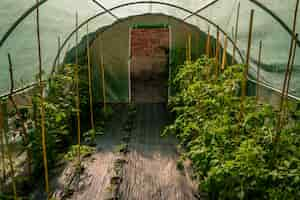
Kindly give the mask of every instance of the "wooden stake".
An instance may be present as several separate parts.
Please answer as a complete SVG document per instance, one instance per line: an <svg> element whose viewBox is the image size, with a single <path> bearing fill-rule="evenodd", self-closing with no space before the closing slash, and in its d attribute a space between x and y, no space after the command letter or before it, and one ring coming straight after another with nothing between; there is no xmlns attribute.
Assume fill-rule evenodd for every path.
<svg viewBox="0 0 300 200"><path fill-rule="evenodd" d="M94 121L93 104L93 100L92 83L92 71L90 61L90 55L89 38L89 31L88 22L87 25L87 57L88 71L89 87L90 110L90 119L91 127L94 131L95 129Z"/></svg>
<svg viewBox="0 0 300 200"><path fill-rule="evenodd" d="M39 5L36 10L37 12L36 17L37 33L38 53L39 74L39 80L40 96L41 102L40 106L41 112L41 129L42 139L43 157L44 167L45 175L44 173L45 179L45 188L47 195L47 199L49 199L50 195L49 185L48 170L47 154L46 145L45 117L44 99L43 90L44 92L42 77L42 72L43 74L42 67L41 49L40 34L39 15ZM39 0L36 0L37 4L39 3Z"/></svg>
<svg viewBox="0 0 300 200"><path fill-rule="evenodd" d="M187 37L186 44L186 61L190 60L189 59L188 53L189 55L188 50L188 39Z"/></svg>
<svg viewBox="0 0 300 200"><path fill-rule="evenodd" d="M211 42L210 31L210 27L208 27L207 39L206 44L206 54L208 57L209 59L211 52L210 54L211 50Z"/></svg>
<svg viewBox="0 0 300 200"><path fill-rule="evenodd" d="M192 57L191 53L192 49L191 44L192 40L191 35L189 32L188 39L188 61L191 62L192 61Z"/></svg>
<svg viewBox="0 0 300 200"><path fill-rule="evenodd" d="M259 46L259 53L258 57L257 70L257 80L256 87L257 85L256 90L256 101L258 104L259 98L259 90L260 84L259 86L260 80L260 69L261 65L262 51L262 41L260 41Z"/></svg>
<svg viewBox="0 0 300 200"><path fill-rule="evenodd" d="M297 49L297 44L298 36L300 35L296 34L296 37L294 41L294 48L292 57L291 61L291 65L288 78L287 84L287 88L285 96L285 98L288 98L289 91L291 78L292 78L292 74L294 69L295 60Z"/></svg>
<svg viewBox="0 0 300 200"><path fill-rule="evenodd" d="M216 62L215 77L216 81L217 80L219 71L219 65L220 49L220 32L219 27L217 27L217 31L216 46L216 54L215 58Z"/></svg>
<svg viewBox="0 0 300 200"><path fill-rule="evenodd" d="M279 117L278 121L278 125L277 129L278 135L283 125L282 122L283 115L282 113L286 96L289 96L285 94L288 93L287 88L287 84L289 77L290 72L291 62L293 51L294 43L295 41L296 31L297 17L299 5L299 0L297 0L295 8L293 23L293 36L292 36L290 45L288 61L286 69L286 71L283 86L281 94L280 105Z"/></svg>
<svg viewBox="0 0 300 200"><path fill-rule="evenodd" d="M249 66L250 62L251 47L252 41L253 26L254 14L254 10L252 9L251 11L249 27L248 45L247 50L247 54L246 61L243 74L242 88L241 105L241 112L243 115L244 111L244 102L246 97L247 89L248 71Z"/></svg>
<svg viewBox="0 0 300 200"><path fill-rule="evenodd" d="M237 44L237 40L239 27L239 23L240 11L240 1L238 4L237 10L236 23L235 27L234 42L235 44L233 48L232 63L233 64L235 63L236 47L235 45Z"/></svg>
<svg viewBox="0 0 300 200"><path fill-rule="evenodd" d="M101 62L100 67L100 71L102 79L102 90L103 100L104 108L104 112L106 112L106 92L105 77L104 61L103 51L103 47L102 49L103 41L101 36L101 45L100 56Z"/></svg>
<svg viewBox="0 0 300 200"><path fill-rule="evenodd" d="M14 108L16 112L16 114L20 121L21 122L22 134L24 145L29 144L29 137L25 126L25 122L22 117L21 113L18 106L15 101L13 97L14 89L14 82L13 69L11 56L8 52L9 71L10 79L11 88L10 86L10 92L8 96L8 98ZM29 177L31 174L31 162L32 160L30 148L26 147L27 159L28 159L27 163L27 167L28 175Z"/></svg>
<svg viewBox="0 0 300 200"><path fill-rule="evenodd" d="M12 159L12 151L10 146L9 145L9 139L6 131L4 131L4 123L3 116L6 114L6 115L8 114L3 112L4 108L4 107L1 103L0 116L0 129L1 135L0 133L1 137L3 132L4 134L4 143L6 144L7 150L7 155L11 172L12 185L14 197L14 200L17 200L18 198L16 184L15 176L15 172Z"/></svg>
<svg viewBox="0 0 300 200"><path fill-rule="evenodd" d="M75 70L75 75L76 93L76 107L77 125L77 134L78 152L78 166L81 167L80 149L81 145L81 129L80 112L80 100L79 83L79 66L78 49L78 14L76 11L76 39L76 47Z"/></svg>
<svg viewBox="0 0 300 200"><path fill-rule="evenodd" d="M57 68L60 64L60 51L59 53L61 44L60 40L60 38L58 35L58 41L57 39L58 43L58 55L57 64Z"/></svg>
<svg viewBox="0 0 300 200"><path fill-rule="evenodd" d="M1 110L2 108L3 107L1 101L0 103L1 104L0 111L0 141L1 151L1 155L2 171L3 183L1 183L1 187L5 185L4 184L6 181L6 175L5 160L4 137L3 131L4 133L4 127L3 129L4 125L4 115L3 115Z"/></svg>
<svg viewBox="0 0 300 200"><path fill-rule="evenodd" d="M224 45L223 52L222 61L221 70L224 71L227 61L227 47L228 39L226 35L224 37Z"/></svg>

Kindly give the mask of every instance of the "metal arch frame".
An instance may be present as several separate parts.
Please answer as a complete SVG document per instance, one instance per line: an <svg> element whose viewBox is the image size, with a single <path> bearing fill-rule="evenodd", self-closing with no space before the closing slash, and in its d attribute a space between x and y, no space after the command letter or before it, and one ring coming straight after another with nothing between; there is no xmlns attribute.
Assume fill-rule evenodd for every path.
<svg viewBox="0 0 300 200"><path fill-rule="evenodd" d="M35 4L30 8L23 13L11 26L0 40L0 48L1 48L10 35L23 20L28 16L38 7L42 5L48 1L49 0L41 0L40 2ZM262 4L261 4L255 0L248 0L251 2L255 4L259 7L261 8L269 14L292 36L294 36L290 33L292 32L288 25L279 17L275 14L268 8ZM27 89L31 87L34 87L35 83L30 85L24 88L19 89L14 92L15 94L23 91L23 89ZM194 12L190 12L186 9L179 6L174 5L170 7L173 7L178 8L190 13L190 14L194 14ZM130 5L130 2L129 4L127 3L126 5L120 6L115 7L114 9ZM95 16L91 18L87 21L91 21L92 19L98 17L96 16ZM163 4L169 4L167 3L158 2L156 3ZM298 38L297 44L300 46L300 42ZM154 2L152 1L148 1L148 3L152 4ZM103 13L99 13L98 15L102 15L106 13L107 12ZM195 16L198 16L196 17L203 18L197 14ZM4 97L3 96L0 95L0 98ZM62 49L62 47L59 52L59 54ZM240 52L239 48L238 50L239 54ZM216 27L219 27L216 25L215 23ZM241 58L242 58L241 54L240 54Z"/></svg>
<svg viewBox="0 0 300 200"><path fill-rule="evenodd" d="M49 0L41 0L40 2L35 4L30 8L23 13L11 26L0 40L0 48L1 48L10 35L22 21L34 11L37 7L42 5L48 1ZM270 15L292 36L293 36L292 31L286 23L278 16L267 7L261 3L256 0L247 0L253 3L262 9ZM300 40L298 39L297 38L297 44L299 48L300 46ZM153 2L151 1L150 1L151 3Z"/></svg>
<svg viewBox="0 0 300 200"><path fill-rule="evenodd" d="M270 9L268 7L261 3L256 0L248 0L251 2L262 9L277 21L291 36L291 37L295 37L294 33L293 32L285 22L277 15ZM297 46L300 47L300 41L298 38L297 41Z"/></svg>
<svg viewBox="0 0 300 200"><path fill-rule="evenodd" d="M134 5L143 4L154 4L163 5L175 8L184 11L197 17L207 22L220 30L228 39L231 43L237 50L239 54L241 61L244 62L244 59L240 50L231 37L222 29L214 22L201 15L198 14L192 11L177 5L169 3L164 2L152 1L139 1L137 2L132 2L121 4L112 8L108 9L108 11L112 11L117 9ZM103 11L103 12L98 13L93 16L89 18L83 22L69 34L62 44L62 45L57 54L53 63L53 67L54 66L61 52L67 43L76 32L86 24L91 21L107 13L107 11ZM112 24L112 25L121 21L125 19L121 19L116 21ZM103 32L107 30L107 28L101 31L102 32ZM53 69L51 73L53 74L55 70ZM108 28L110 27L109 25Z"/></svg>

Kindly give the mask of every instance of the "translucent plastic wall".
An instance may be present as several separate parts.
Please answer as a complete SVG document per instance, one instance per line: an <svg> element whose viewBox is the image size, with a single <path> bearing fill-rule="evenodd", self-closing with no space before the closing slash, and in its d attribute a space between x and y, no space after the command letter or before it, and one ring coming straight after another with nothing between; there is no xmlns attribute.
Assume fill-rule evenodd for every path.
<svg viewBox="0 0 300 200"><path fill-rule="evenodd" d="M238 3L241 3L239 30L237 45L245 57L247 45L250 14L251 9L255 10L253 39L252 43L250 77L256 79L256 63L258 55L258 49L260 39L263 43L262 58L262 71L260 79L265 83L277 89L281 89L287 61L291 37L285 29L268 13L249 0L219 0L206 9L200 12L199 15L203 16L216 24L230 36L232 36L232 30L235 24ZM57 39L59 36L63 42L69 34L74 29L75 23L75 13L78 12L79 18L79 24L94 15L104 10L90 0L85 1L79 0L49 0L41 6L41 28L43 64L46 74L49 74L52 68L52 64L58 48ZM24 85L35 81L35 75L37 71L37 49L35 21L35 12L33 12L15 30L0 49L0 66L1 70L0 79L0 94L9 90L7 52L12 54L15 76L16 87L23 87ZM128 5L112 10L113 14L120 18L147 13L161 13L183 19L191 14L181 9L175 8L177 6L194 12L215 0L167 0L153 1L152 5L149 1L119 0L97 0L107 8L112 8L124 4ZM0 38L20 15L34 4L36 0L1 0L0 5ZM283 1L281 0L258 0L258 2L264 5L280 18L291 29L296 0ZM300 49L298 46L290 93L300 97ZM105 25L111 24L117 20L108 13L96 18L89 23L90 31L94 31L99 28ZM206 21L196 16L195 15L186 21L197 26L202 30L206 31L209 25ZM74 35L65 46L62 52L62 57L67 50L74 46L75 42ZM85 25L79 32L79 38L86 34ZM216 27L210 26L213 35L216 35ZM228 51L232 53L232 46L229 42L229 47ZM300 32L300 25L298 22L297 32ZM300 21L300 10L297 14Z"/></svg>

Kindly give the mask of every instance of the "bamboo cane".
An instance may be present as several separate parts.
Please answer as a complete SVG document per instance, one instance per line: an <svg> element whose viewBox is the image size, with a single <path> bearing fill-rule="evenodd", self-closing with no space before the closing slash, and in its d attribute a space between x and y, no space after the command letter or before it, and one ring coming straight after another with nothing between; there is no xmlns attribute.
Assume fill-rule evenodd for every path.
<svg viewBox="0 0 300 200"><path fill-rule="evenodd" d="M95 129L94 120L93 103L93 99L92 84L92 71L90 61L90 55L89 38L89 31L88 22L87 25L87 57L88 71L89 87L90 106L90 119L91 127L93 130Z"/></svg>
<svg viewBox="0 0 300 200"><path fill-rule="evenodd" d="M36 18L37 33L38 53L39 75L39 80L40 96L41 102L40 106L41 112L41 130L42 138L43 158L45 175L45 188L47 195L47 199L49 199L50 195L49 185L48 168L47 156L46 143L45 116L44 100L44 96L43 91L44 91L42 77L42 66L41 49L40 34L39 15L39 5L36 10L37 11ZM39 3L39 0L36 0L37 4Z"/></svg>
<svg viewBox="0 0 300 200"><path fill-rule="evenodd" d="M260 89L259 86L260 88L259 82L260 84L260 69L261 65L262 53L262 41L260 41L259 46L259 53L258 57L257 70L257 82L256 87L257 85L256 90L256 101L258 104L260 94L258 93L260 92L259 89Z"/></svg>
<svg viewBox="0 0 300 200"><path fill-rule="evenodd" d="M293 28L292 33L293 31L293 36L291 39L290 47L289 52L288 62L287 64L285 76L282 90L281 95L279 111L279 117L278 121L277 132L279 132L283 125L282 126L282 122L283 114L282 113L284 105L286 95L288 78L290 71L291 61L293 52L293 48L295 39L296 31L297 20L297 16L299 5L299 0L297 0L295 8L294 16L293 21Z"/></svg>
<svg viewBox="0 0 300 200"><path fill-rule="evenodd" d="M209 58L210 57L211 47L211 42L210 31L210 27L208 27L207 37L206 46L206 54L208 57Z"/></svg>
<svg viewBox="0 0 300 200"><path fill-rule="evenodd" d="M226 35L224 37L224 43L223 52L222 61L221 70L224 71L227 61L227 47L228 39Z"/></svg>
<svg viewBox="0 0 300 200"><path fill-rule="evenodd" d="M283 127L285 122L286 114L288 111L287 107L285 107L286 105L289 92L290 82L292 74L293 68L295 62L295 58L297 47L297 43L296 43L298 36L298 34L296 34L296 36L292 43L292 54L290 63L290 67L286 69L286 76L285 78L287 79L286 86L286 90L284 91L282 104L280 108L279 118L278 129L278 133L282 127Z"/></svg>
<svg viewBox="0 0 300 200"><path fill-rule="evenodd" d="M237 10L236 23L235 27L234 42L235 44L233 48L232 63L233 64L235 63L236 47L235 45L237 44L237 40L239 27L239 23L240 11L240 1L238 4Z"/></svg>
<svg viewBox="0 0 300 200"><path fill-rule="evenodd" d="M192 49L191 44L192 40L191 35L189 32L188 39L188 61L191 62L192 61L192 57L191 59L192 56L191 53Z"/></svg>
<svg viewBox="0 0 300 200"><path fill-rule="evenodd" d="M57 40L58 44L58 53L57 64L57 68L60 64L60 51L61 41L59 35Z"/></svg>
<svg viewBox="0 0 300 200"><path fill-rule="evenodd" d="M74 77L75 75L76 93L76 108L77 126L77 134L78 152L78 165L80 168L81 164L80 152L81 140L81 130L80 113L80 100L79 83L79 73L78 48L78 14L76 11L76 20L75 18L76 24L76 36L75 40L76 44L76 48L75 67L75 72Z"/></svg>
<svg viewBox="0 0 300 200"><path fill-rule="evenodd" d="M3 183L2 181L1 186L4 186L4 184L6 181L6 176L5 159L4 138L4 133L3 135L4 127L3 129L4 125L4 121L2 116L3 116L1 109L2 107L2 103L0 102L1 105L0 110L0 137L1 153L1 159L2 167L2 171Z"/></svg>
<svg viewBox="0 0 300 200"><path fill-rule="evenodd" d="M252 9L251 11L249 27L248 43L247 52L246 61L243 74L242 88L241 105L241 113L244 114L244 103L246 96L247 89L248 71L249 66L250 62L251 47L252 41L253 26L254 14L254 10Z"/></svg>
<svg viewBox="0 0 300 200"><path fill-rule="evenodd" d="M104 61L103 51L102 44L103 46L102 36L101 39L101 44L100 57L101 61L100 66L100 71L102 79L102 92L103 100L104 108L104 112L106 112L106 92L105 77Z"/></svg>
<svg viewBox="0 0 300 200"><path fill-rule="evenodd" d="M27 145L29 142L29 137L25 126L25 122L22 117L21 113L18 106L15 101L13 97L14 87L14 81L13 70L12 61L10 53L8 53L9 70L10 80L10 92L8 98L15 110L17 116L21 122L22 133L23 139L24 144ZM29 150L27 146L26 151L28 160L27 165L27 169L29 177L31 174L31 161L32 159L30 149Z"/></svg>
<svg viewBox="0 0 300 200"><path fill-rule="evenodd" d="M292 78L292 75L294 68L295 61L297 49L297 42L296 42L298 38L299 34L297 33L295 37L294 44L294 49L291 61L291 66L289 72L288 80L287 83L287 87L286 91L285 98L288 98L289 91L291 78Z"/></svg>
<svg viewBox="0 0 300 200"><path fill-rule="evenodd" d="M8 113L3 113L4 104L3 106L1 103L0 116L0 127L1 137L3 132L4 134L4 142L6 145L7 149L7 153L8 161L11 172L12 185L14 197L14 200L17 200L18 198L16 184L15 176L15 172L12 159L12 151L10 146L9 145L9 141L7 133L4 129L4 124L3 115Z"/></svg>
<svg viewBox="0 0 300 200"><path fill-rule="evenodd" d="M185 44L186 42L185 47L185 53L186 55L185 54L186 60L187 62L188 60L188 56L189 58L188 53L188 37L186 41Z"/></svg>
<svg viewBox="0 0 300 200"><path fill-rule="evenodd" d="M219 65L220 49L220 31L218 26L217 28L217 32L216 47L216 55L215 53L216 57L215 55L216 64L215 75L215 79L217 80L219 72Z"/></svg>

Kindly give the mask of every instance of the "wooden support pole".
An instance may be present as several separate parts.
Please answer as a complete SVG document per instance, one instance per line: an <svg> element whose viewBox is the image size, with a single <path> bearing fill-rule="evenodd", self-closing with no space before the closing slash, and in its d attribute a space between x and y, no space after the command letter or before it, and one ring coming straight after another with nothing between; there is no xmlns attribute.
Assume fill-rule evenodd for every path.
<svg viewBox="0 0 300 200"><path fill-rule="evenodd" d="M188 39L188 61L191 62L192 60L192 51L191 53L192 49L192 45L191 47L192 39L191 35L189 32Z"/></svg>
<svg viewBox="0 0 300 200"><path fill-rule="evenodd" d="M0 188L4 187L4 185L6 181L6 174L5 157L5 149L4 136L3 132L4 134L4 117L5 117L2 111L2 107L4 107L1 101L0 103L1 104L0 111L0 140L1 152L1 156L2 172L2 176L3 180L0 186L2 187Z"/></svg>
<svg viewBox="0 0 300 200"><path fill-rule="evenodd" d="M290 85L290 80L291 82L292 75L294 68L296 55L297 49L297 40L299 35L298 34L297 32L296 37L294 41L294 48L292 57L291 62L291 66L289 72L287 84L287 90L286 88L285 98L287 99L288 97Z"/></svg>
<svg viewBox="0 0 300 200"><path fill-rule="evenodd" d="M220 31L218 26L217 30L216 45L216 51L215 56L216 64L215 75L215 79L217 80L219 72L219 65L220 49Z"/></svg>
<svg viewBox="0 0 300 200"><path fill-rule="evenodd" d="M258 104L260 93L259 95L260 91L259 92L260 88L260 70L261 66L262 52L262 41L260 41L259 46L259 53L258 57L257 70L257 76L256 91L256 101Z"/></svg>
<svg viewBox="0 0 300 200"><path fill-rule="evenodd" d="M15 101L13 97L14 89L14 82L13 69L11 56L8 52L9 71L10 79L10 92L8 98L10 102L14 108L17 116L19 119L21 123L22 132L21 134L23 138L22 138L25 145L29 144L29 138L26 127L25 126L25 122L22 116L18 106ZM27 148L26 146L27 160L27 170L29 177L31 174L31 162L32 158L31 155L31 151L28 146Z"/></svg>
<svg viewBox="0 0 300 200"><path fill-rule="evenodd" d="M87 59L88 71L89 87L89 92L90 108L90 119L91 127L94 131L95 130L94 119L93 104L93 100L92 83L92 72L90 60L90 55L89 38L89 31L88 22L87 24Z"/></svg>
<svg viewBox="0 0 300 200"><path fill-rule="evenodd" d="M299 0L297 0L295 8L294 16L293 21L293 27L292 31L293 35L291 39L289 53L285 76L283 84L283 88L282 88L279 111L279 115L277 131L279 133L283 125L282 122L283 117L283 113L282 113L286 96L288 96L287 86L288 85L287 83L289 78L291 63L293 52L294 45L296 33L297 17L299 5Z"/></svg>
<svg viewBox="0 0 300 200"><path fill-rule="evenodd" d="M227 63L227 49L228 39L226 35L224 37L224 45L223 50L222 63L221 68L222 72L223 72Z"/></svg>
<svg viewBox="0 0 300 200"><path fill-rule="evenodd" d="M186 61L190 60L189 59L188 53L189 55L188 50L188 38L187 38L185 46L186 46L185 51L186 49Z"/></svg>
<svg viewBox="0 0 300 200"><path fill-rule="evenodd" d="M44 171L45 183L45 190L47 194L47 199L49 199L50 195L49 185L48 168L47 153L46 144L45 115L44 100L44 96L43 92L44 90L42 76L43 71L42 70L42 65L41 50L40 33L39 14L39 5L36 10L36 19L37 33L38 53L39 76L39 81L40 97L40 101L41 123L42 146L43 152ZM39 0L36 0L37 4L39 3Z"/></svg>
<svg viewBox="0 0 300 200"><path fill-rule="evenodd" d="M59 35L57 40L58 44L58 53L57 64L57 68L60 64L60 51L61 41Z"/></svg>
<svg viewBox="0 0 300 200"><path fill-rule="evenodd" d="M6 131L4 131L4 115L7 115L6 110L2 104L1 103L0 116L0 132L3 133L4 133L4 142L6 145L8 161L9 164L11 177L12 181L12 185L14 197L14 200L17 200L18 198L16 184L15 174L15 170L13 165L12 154L12 150L9 144L9 139Z"/></svg>
<svg viewBox="0 0 300 200"><path fill-rule="evenodd" d="M102 94L103 98L104 112L106 112L106 92L105 77L104 61L103 50L103 44L102 35L101 38L101 44L100 57L101 61L100 65L100 69L102 84Z"/></svg>
<svg viewBox="0 0 300 200"><path fill-rule="evenodd" d="M236 46L235 45L237 44L238 32L239 28L239 24L240 10L240 1L238 4L237 11L236 22L235 27L234 42L235 44L233 48L232 63L233 64L235 64Z"/></svg>
<svg viewBox="0 0 300 200"><path fill-rule="evenodd" d="M76 48L75 67L75 74L74 74L76 89L76 108L77 126L77 132L78 154L78 166L81 167L80 149L81 143L81 130L80 111L80 101L79 82L79 67L78 48L78 14L76 11L76 18L75 16L76 26L76 36L75 40L76 44Z"/></svg>
<svg viewBox="0 0 300 200"><path fill-rule="evenodd" d="M251 11L249 27L248 43L247 50L246 62L244 68L242 84L242 88L241 105L241 114L244 114L244 102L246 97L247 89L248 71L249 66L250 62L251 47L252 43L253 24L254 16L254 10L252 9Z"/></svg>
<svg viewBox="0 0 300 200"><path fill-rule="evenodd" d="M208 27L207 37L206 46L206 54L208 58L211 56L211 40L210 31L210 27Z"/></svg>

